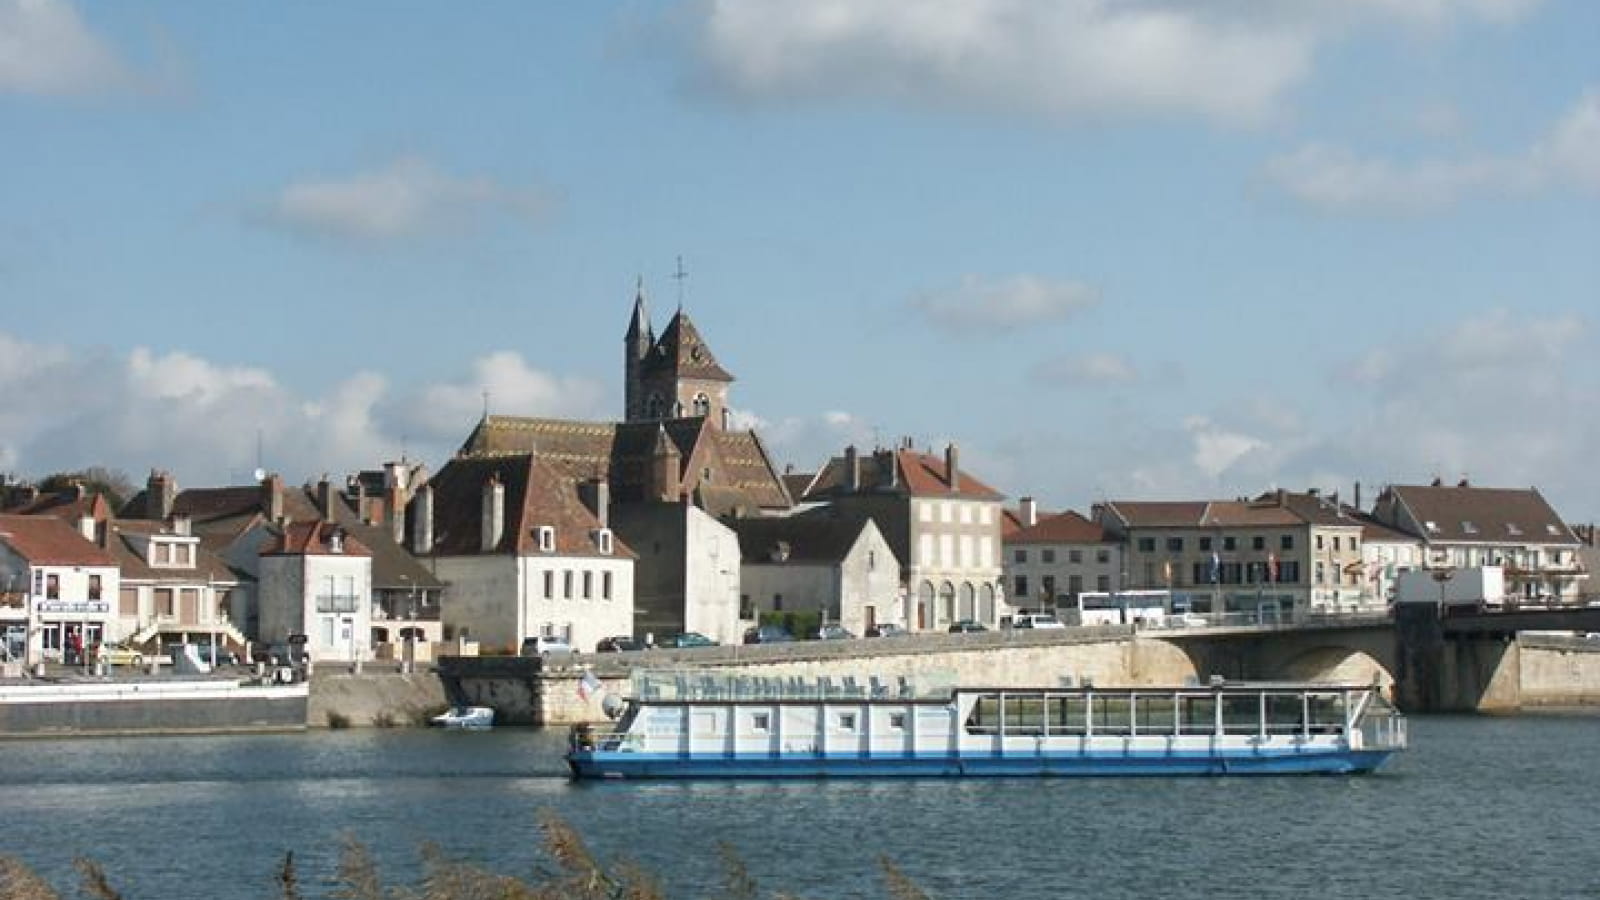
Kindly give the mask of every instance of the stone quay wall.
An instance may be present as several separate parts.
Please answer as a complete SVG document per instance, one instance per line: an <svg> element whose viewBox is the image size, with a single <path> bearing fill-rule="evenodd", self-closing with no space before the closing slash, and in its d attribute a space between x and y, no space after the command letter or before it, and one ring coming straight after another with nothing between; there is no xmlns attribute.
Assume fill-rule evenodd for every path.
<svg viewBox="0 0 1600 900"><path fill-rule="evenodd" d="M424 725L428 717L445 709L449 704L442 681L435 672L422 670L409 674L368 669L359 674L326 666L315 669L309 681L310 693L306 716L308 726L314 728L326 727L335 724L359 727Z"/></svg>
<svg viewBox="0 0 1600 900"><path fill-rule="evenodd" d="M1557 707L1600 706L1600 640L1590 638L1531 634L1519 635L1520 705L1523 709Z"/></svg>

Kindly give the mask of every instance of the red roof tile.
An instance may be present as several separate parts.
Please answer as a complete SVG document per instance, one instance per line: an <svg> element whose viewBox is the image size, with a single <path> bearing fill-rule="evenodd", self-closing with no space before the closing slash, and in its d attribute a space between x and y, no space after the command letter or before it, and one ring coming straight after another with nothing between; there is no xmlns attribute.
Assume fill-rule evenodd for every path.
<svg viewBox="0 0 1600 900"><path fill-rule="evenodd" d="M53 565L116 566L116 561L104 550L86 538L73 527L62 520L46 516L24 516L0 515L0 539L31 565Z"/></svg>

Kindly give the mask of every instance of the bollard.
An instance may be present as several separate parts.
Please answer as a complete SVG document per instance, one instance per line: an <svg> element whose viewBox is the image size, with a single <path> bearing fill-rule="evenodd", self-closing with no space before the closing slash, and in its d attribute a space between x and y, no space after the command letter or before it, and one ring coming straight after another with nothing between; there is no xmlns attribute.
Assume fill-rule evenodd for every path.
<svg viewBox="0 0 1600 900"><path fill-rule="evenodd" d="M304 660L303 667L303 680L309 681L313 674L314 665L311 659L308 657Z"/></svg>

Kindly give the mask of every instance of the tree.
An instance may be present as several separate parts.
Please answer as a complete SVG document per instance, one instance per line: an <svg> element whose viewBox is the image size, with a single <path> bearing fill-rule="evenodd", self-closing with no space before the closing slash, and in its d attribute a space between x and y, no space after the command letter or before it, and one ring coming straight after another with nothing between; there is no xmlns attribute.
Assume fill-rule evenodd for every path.
<svg viewBox="0 0 1600 900"><path fill-rule="evenodd" d="M103 494L113 510L118 509L136 493L136 487L125 471L99 466L91 466L80 470L56 472L45 477L38 484L41 493L52 493L67 490L75 484L81 484L89 494Z"/></svg>

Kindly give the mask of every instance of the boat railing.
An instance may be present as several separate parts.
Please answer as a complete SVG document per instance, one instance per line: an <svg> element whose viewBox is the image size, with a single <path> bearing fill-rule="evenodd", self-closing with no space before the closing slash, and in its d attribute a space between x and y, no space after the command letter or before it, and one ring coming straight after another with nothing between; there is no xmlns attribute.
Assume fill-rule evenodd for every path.
<svg viewBox="0 0 1600 900"><path fill-rule="evenodd" d="M846 676L839 678L829 676L724 674L690 669L686 670L636 670L632 676L632 697L644 701L719 701L752 702L780 700L928 699L949 697L955 685L955 677L948 673L923 673L912 676Z"/></svg>

